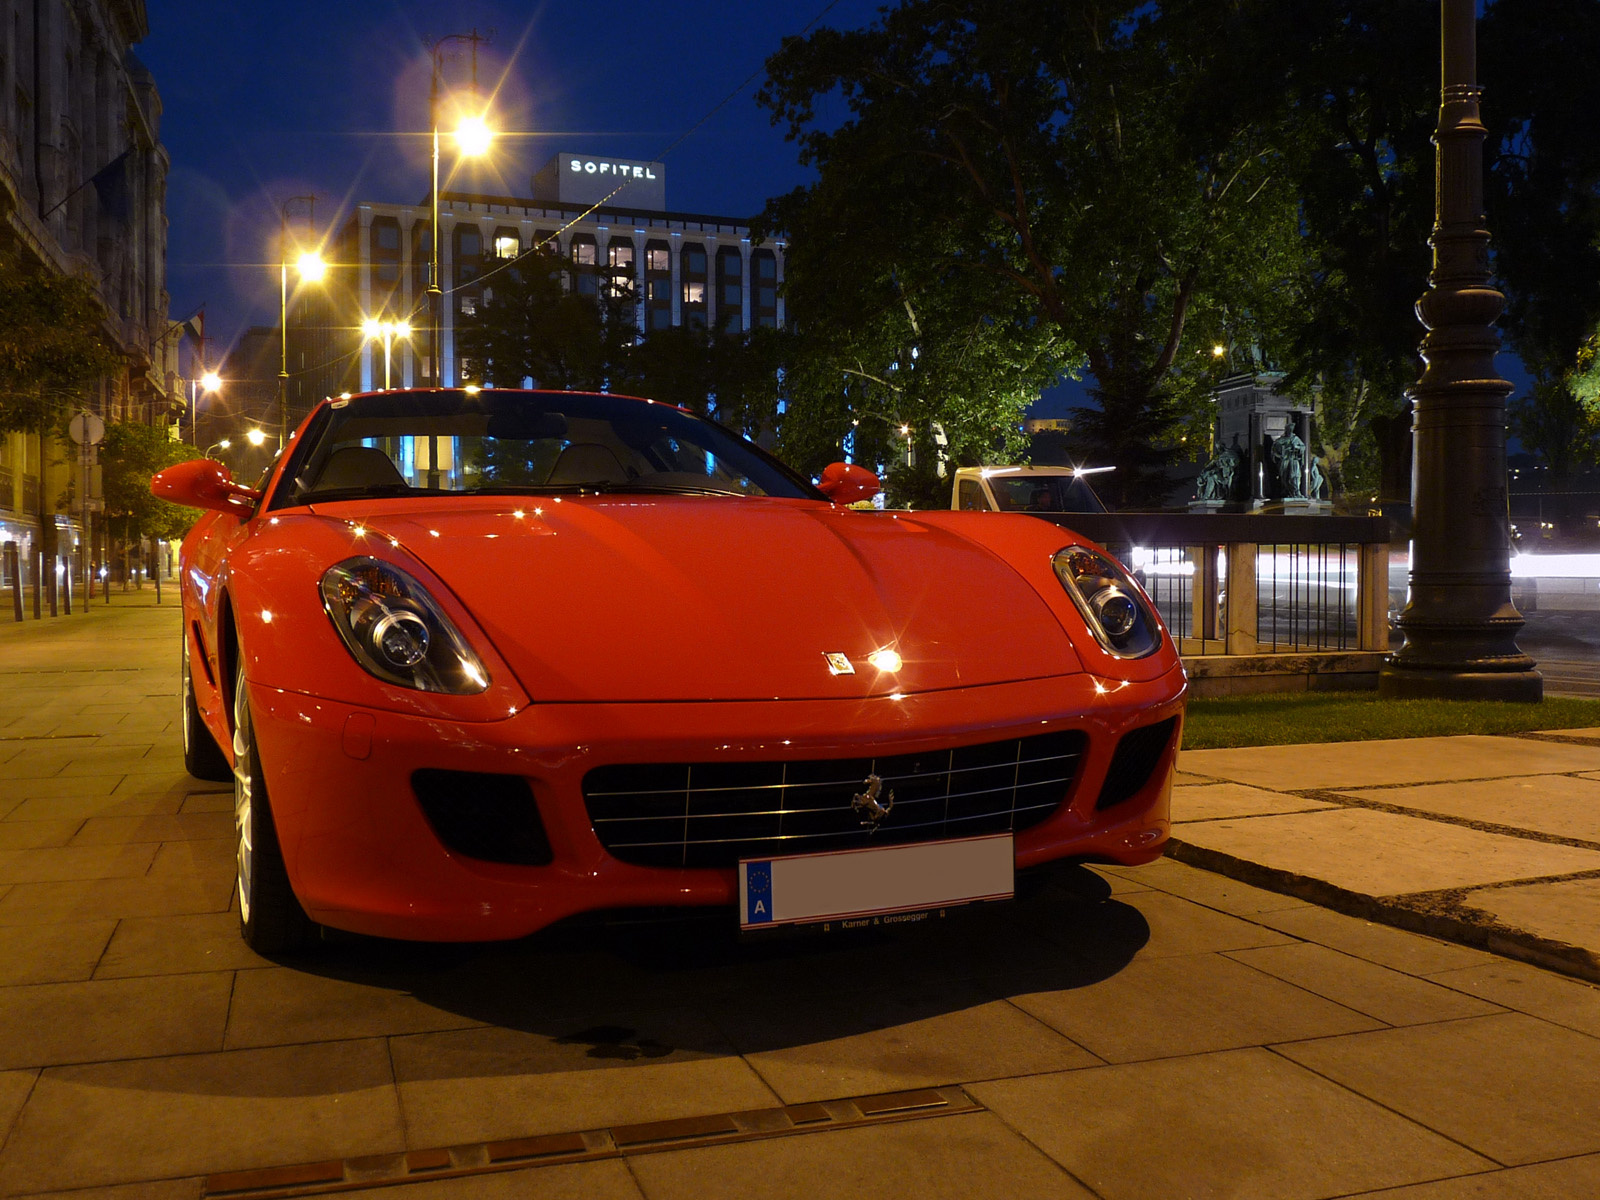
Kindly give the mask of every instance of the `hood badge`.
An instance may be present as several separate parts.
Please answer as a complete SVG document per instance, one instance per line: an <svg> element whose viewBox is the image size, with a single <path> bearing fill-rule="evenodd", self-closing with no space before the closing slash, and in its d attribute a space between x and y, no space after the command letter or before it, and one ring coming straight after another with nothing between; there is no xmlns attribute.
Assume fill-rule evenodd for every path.
<svg viewBox="0 0 1600 1200"><path fill-rule="evenodd" d="M846 654L837 652L825 652L824 656L830 673L835 676L844 675L851 675L855 673L853 665Z"/></svg>
<svg viewBox="0 0 1600 1200"><path fill-rule="evenodd" d="M875 773L869 775L865 782L866 792L853 795L851 808L862 815L861 825L875 830L883 818L887 816L894 806L894 795L891 789L881 802L879 798L882 793L882 779Z"/></svg>

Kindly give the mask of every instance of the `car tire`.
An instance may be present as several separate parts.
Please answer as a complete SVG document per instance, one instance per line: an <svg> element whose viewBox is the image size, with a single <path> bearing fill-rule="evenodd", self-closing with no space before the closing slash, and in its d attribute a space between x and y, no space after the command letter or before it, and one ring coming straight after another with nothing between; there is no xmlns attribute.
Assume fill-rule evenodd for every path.
<svg viewBox="0 0 1600 1200"><path fill-rule="evenodd" d="M307 916L293 892L283 859L253 733L246 682L242 668L236 674L234 701L233 769L237 847L237 894L242 938L254 951L265 955L286 954L307 948L317 937L318 928Z"/></svg>
<svg viewBox="0 0 1600 1200"><path fill-rule="evenodd" d="M225 754L202 719L195 699L191 669L189 632L185 630L182 634L181 667L181 683L182 703L181 730L184 764L188 773L197 779L213 782L227 782L233 778L232 768Z"/></svg>

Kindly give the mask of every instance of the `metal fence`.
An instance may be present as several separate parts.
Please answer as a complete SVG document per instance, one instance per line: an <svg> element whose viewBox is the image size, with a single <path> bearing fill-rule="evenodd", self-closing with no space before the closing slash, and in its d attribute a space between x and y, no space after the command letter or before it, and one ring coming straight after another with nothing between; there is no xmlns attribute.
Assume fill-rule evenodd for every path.
<svg viewBox="0 0 1600 1200"><path fill-rule="evenodd" d="M1037 514L1103 544L1125 562L1150 596L1184 656L1334 653L1388 649L1388 521L1384 518L1226 514L1127 514Z"/></svg>

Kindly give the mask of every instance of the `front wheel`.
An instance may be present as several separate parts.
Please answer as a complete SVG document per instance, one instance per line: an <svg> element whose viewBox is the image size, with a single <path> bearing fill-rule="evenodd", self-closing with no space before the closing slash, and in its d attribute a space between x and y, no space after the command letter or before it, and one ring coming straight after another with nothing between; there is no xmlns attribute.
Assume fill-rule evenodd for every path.
<svg viewBox="0 0 1600 1200"><path fill-rule="evenodd" d="M309 919L292 891L279 843L254 739L244 672L241 666L236 675L234 702L233 769L237 846L238 896L242 937L253 950L266 955L289 953L306 948L317 935L317 926Z"/></svg>
<svg viewBox="0 0 1600 1200"><path fill-rule="evenodd" d="M183 755L186 771L195 778L213 782L226 782L232 778L232 770L225 755L201 717L194 694L189 633L185 629L181 634L181 728Z"/></svg>

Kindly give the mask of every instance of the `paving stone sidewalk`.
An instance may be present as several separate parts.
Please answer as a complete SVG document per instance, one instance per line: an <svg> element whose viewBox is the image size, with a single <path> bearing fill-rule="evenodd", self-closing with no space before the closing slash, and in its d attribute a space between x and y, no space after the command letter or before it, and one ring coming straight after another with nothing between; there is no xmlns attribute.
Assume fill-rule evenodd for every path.
<svg viewBox="0 0 1600 1200"><path fill-rule="evenodd" d="M241 945L232 908L231 794L183 774L175 725L178 613L147 590L69 618L0 626L0 1196L111 1200L262 1196L296 1178L302 1192L417 1200L512 1196L711 1200L723 1197L1227 1197L1443 1199L1600 1196L1600 988L1487 951L1483 924L1457 920L1469 900L1503 929L1552 935L1572 892L1600 874L1591 787L1600 787L1600 739L1476 738L1184 755L1176 805L1181 852L1260 872L1261 887L1177 861L1064 876L1034 899L888 935L741 948L715 926L568 932L504 946L422 947L348 940L300 960L266 961ZM1435 915L1467 945L1391 927L1406 914ZM1334 910L1361 901L1381 921Z"/></svg>
<svg viewBox="0 0 1600 1200"><path fill-rule="evenodd" d="M1468 736L1183 752L1174 800L1174 858L1347 912L1485 948L1600 982L1600 728L1509 736Z"/></svg>

